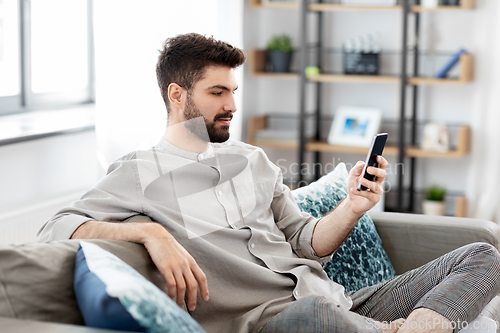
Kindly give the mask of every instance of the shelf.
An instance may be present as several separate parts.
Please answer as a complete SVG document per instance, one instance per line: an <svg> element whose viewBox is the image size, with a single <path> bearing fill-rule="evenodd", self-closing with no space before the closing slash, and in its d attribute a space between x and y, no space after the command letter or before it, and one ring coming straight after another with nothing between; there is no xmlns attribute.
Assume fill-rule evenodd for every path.
<svg viewBox="0 0 500 333"><path fill-rule="evenodd" d="M455 205L454 216L457 217L467 217L467 200L465 196L463 194L455 199Z"/></svg>
<svg viewBox="0 0 500 333"><path fill-rule="evenodd" d="M363 147L343 146L327 144L327 142L307 141L305 147L307 151L320 152L333 152L342 153L367 154L369 148ZM253 140L248 139L249 143L256 146L269 148L288 149L298 149L298 143L294 142L265 140L251 139ZM386 147L384 150L384 156L396 156L398 151L397 147Z"/></svg>
<svg viewBox="0 0 500 333"><path fill-rule="evenodd" d="M296 73L281 73L267 72L266 69L267 58L267 54L266 50L260 50L252 49L249 54L249 63L251 75L255 77L267 78L284 79L298 79L299 75Z"/></svg>
<svg viewBox="0 0 500 333"><path fill-rule="evenodd" d="M437 152L433 151L423 150L417 147L408 147L405 152L407 156L411 157L422 158L461 158L465 156L469 153L470 149L470 142L471 132L469 126L461 126L458 128L457 139L457 144L455 149L447 152Z"/></svg>
<svg viewBox="0 0 500 333"><path fill-rule="evenodd" d="M355 75L342 75L322 74L318 74L320 75L309 76L307 80L314 82L325 82L323 83L332 82L339 82L348 83L352 82L352 83L356 82L365 83L399 83L401 78L393 76Z"/></svg>
<svg viewBox="0 0 500 333"><path fill-rule="evenodd" d="M300 3L263 3L259 0L250 0L250 7L256 9L269 9L290 10L299 10L300 8Z"/></svg>
<svg viewBox="0 0 500 333"><path fill-rule="evenodd" d="M408 79L408 83L414 85L463 85L473 80L473 65L474 57L470 54L461 54L459 61L460 71L459 78L455 79L444 79L417 77ZM351 83L398 84L401 77L395 76L352 75L332 74L318 74L320 75L309 76L308 80L312 82L321 82L326 83L330 82ZM249 55L249 63L251 75L255 77L265 78L284 79L297 80L299 77L298 73L275 73L266 71L267 55L266 50L251 49Z"/></svg>
<svg viewBox="0 0 500 333"><path fill-rule="evenodd" d="M456 148L447 152L430 151L421 149L417 147L407 147L404 154L409 157L422 158L447 158L445 159L462 158L468 154L470 147L470 126L462 126L458 128L457 143ZM267 116L257 116L249 119L248 138L248 143L255 146L272 148L287 149L298 149L298 142L267 140L259 140L255 139L255 135L256 131L267 128ZM309 140L305 146L306 151L321 152L354 153L357 154L365 154L369 151L367 147L359 147L332 145L323 141L315 141ZM387 146L384 150L384 156L397 156L400 150L395 146Z"/></svg>
<svg viewBox="0 0 500 333"><path fill-rule="evenodd" d="M392 11L402 11L402 5L386 6L367 6L345 5L337 4L315 3L309 5L308 8L310 11L323 12L335 12L358 11L369 11L373 12ZM446 11L470 10L475 8L475 0L462 0L460 6L447 6L427 7L416 5L410 7L410 11L416 13L423 12ZM267 9L290 10L300 10L300 3L282 3L278 2L274 3L263 3L259 0L250 0L250 7L254 9Z"/></svg>
<svg viewBox="0 0 500 333"><path fill-rule="evenodd" d="M473 64L474 58L472 54L462 54L459 59L460 73L458 79L452 79L426 78L409 78L407 83L414 85L462 85L467 83L473 80Z"/></svg>
<svg viewBox="0 0 500 333"><path fill-rule="evenodd" d="M373 12L392 11L402 11L402 5L388 6L358 6L352 5L330 4L321 4L311 4L307 7L310 11L325 12L334 12L357 11L369 11ZM414 6L410 6L410 11L418 13L418 12L431 11L467 10L474 9L475 5L474 0L462 0L462 4L458 6L442 6L432 7Z"/></svg>
<svg viewBox="0 0 500 333"><path fill-rule="evenodd" d="M332 4L328 4L324 3L322 4L319 3L315 4L310 4L307 8L311 11L326 12L332 12L339 11L339 12L352 11L401 11L403 7L399 5L391 6L362 6L350 5Z"/></svg>
<svg viewBox="0 0 500 333"><path fill-rule="evenodd" d="M332 145L326 142L310 142L306 144L306 150L310 151L325 152L351 153L358 154L362 154L364 155L368 153L368 147L343 146L337 145ZM397 156L399 149L396 147L386 146L383 155L388 156Z"/></svg>
<svg viewBox="0 0 500 333"><path fill-rule="evenodd" d="M249 144L260 147L274 148L283 149L290 149L294 150L298 148L298 144L294 142L280 141L264 140L252 139L254 140L249 140Z"/></svg>
<svg viewBox="0 0 500 333"><path fill-rule="evenodd" d="M297 80L299 77L297 73L282 73L262 72L252 72L252 76L259 78L263 78L282 79Z"/></svg>

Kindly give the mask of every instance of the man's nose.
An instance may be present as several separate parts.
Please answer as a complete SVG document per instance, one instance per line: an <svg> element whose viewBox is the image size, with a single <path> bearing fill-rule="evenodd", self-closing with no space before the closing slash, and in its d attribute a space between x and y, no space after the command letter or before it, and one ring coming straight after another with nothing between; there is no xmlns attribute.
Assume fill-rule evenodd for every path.
<svg viewBox="0 0 500 333"><path fill-rule="evenodd" d="M224 106L224 110L227 111L236 112L237 109L234 97L235 96L231 95L226 102Z"/></svg>

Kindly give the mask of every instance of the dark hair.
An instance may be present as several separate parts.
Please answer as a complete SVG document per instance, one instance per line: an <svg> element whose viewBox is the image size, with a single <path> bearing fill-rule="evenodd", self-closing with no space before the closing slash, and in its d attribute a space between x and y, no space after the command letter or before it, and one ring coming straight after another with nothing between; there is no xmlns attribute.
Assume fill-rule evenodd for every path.
<svg viewBox="0 0 500 333"><path fill-rule="evenodd" d="M235 68L243 64L246 60L246 56L245 52L227 43L216 40L212 36L208 38L202 35L194 33L190 33L170 38L166 40L160 53L156 67L157 78L160 90L168 111L169 109L168 88L171 83L175 82L190 92L195 83L202 79L206 68L213 65L226 66L231 68Z"/></svg>

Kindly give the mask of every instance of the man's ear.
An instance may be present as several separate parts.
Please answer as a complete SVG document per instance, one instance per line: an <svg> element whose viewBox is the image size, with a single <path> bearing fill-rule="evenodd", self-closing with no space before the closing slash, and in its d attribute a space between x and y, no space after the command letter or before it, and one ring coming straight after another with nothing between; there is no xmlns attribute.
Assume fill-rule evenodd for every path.
<svg viewBox="0 0 500 333"><path fill-rule="evenodd" d="M183 109L185 99L187 94L186 90L176 83L171 83L168 88L168 97L170 105L171 106L177 109Z"/></svg>

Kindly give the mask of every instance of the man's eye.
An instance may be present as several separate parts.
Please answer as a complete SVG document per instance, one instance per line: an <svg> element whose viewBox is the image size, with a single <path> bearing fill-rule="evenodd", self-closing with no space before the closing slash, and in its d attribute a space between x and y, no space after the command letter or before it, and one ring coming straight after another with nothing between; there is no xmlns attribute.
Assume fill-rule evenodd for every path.
<svg viewBox="0 0 500 333"><path fill-rule="evenodd" d="M222 95L222 92L214 92L213 95L218 96Z"/></svg>

